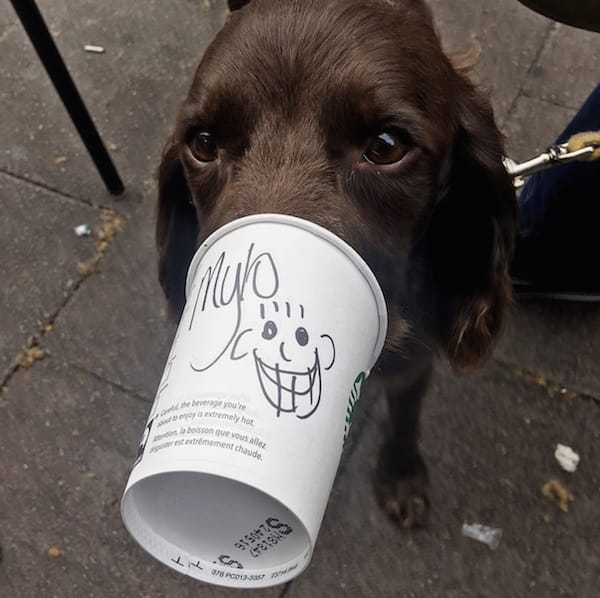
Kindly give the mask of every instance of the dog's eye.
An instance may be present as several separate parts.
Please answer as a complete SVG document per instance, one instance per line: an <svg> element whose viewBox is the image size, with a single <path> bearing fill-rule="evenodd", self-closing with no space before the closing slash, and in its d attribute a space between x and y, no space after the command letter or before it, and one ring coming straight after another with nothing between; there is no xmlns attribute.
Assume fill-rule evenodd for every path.
<svg viewBox="0 0 600 598"><path fill-rule="evenodd" d="M189 148L194 158L201 162L209 162L214 161L217 157L217 145L213 136L210 132L202 131L195 134L188 143Z"/></svg>
<svg viewBox="0 0 600 598"><path fill-rule="evenodd" d="M392 164L401 160L408 152L410 148L410 142L407 135L402 135L396 131L385 131L380 133L375 137L370 140L362 157L369 163L379 165Z"/></svg>

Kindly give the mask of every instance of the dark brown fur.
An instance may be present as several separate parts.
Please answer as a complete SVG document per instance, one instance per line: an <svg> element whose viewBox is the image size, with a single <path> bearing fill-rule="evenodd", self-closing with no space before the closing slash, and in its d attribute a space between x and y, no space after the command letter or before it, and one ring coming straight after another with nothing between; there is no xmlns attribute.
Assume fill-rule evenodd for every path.
<svg viewBox="0 0 600 598"><path fill-rule="evenodd" d="M489 355L511 296L507 267L512 250L516 208L511 182L501 163L502 143L488 102L442 52L427 8L418 0L401 0L393 4L384 0L255 0L232 14L203 57L164 154L160 170L157 233L160 279L173 314L178 317L184 304L184 278L191 256L201 240L225 223L248 214L274 212L299 216L326 227L351 244L368 262L381 284L389 307L390 326L385 349L376 372L386 388L391 413L377 468L377 495L385 510L405 527L424 523L428 512L427 471L417 449L419 406L430 376L434 353L444 353L457 370L476 364ZM413 144L409 153L395 165L376 166L361 159L368 140L391 125L407 131ZM217 161L199 164L192 159L186 142L199 130L213 132L219 148ZM248 3L231 1L232 9Z"/></svg>

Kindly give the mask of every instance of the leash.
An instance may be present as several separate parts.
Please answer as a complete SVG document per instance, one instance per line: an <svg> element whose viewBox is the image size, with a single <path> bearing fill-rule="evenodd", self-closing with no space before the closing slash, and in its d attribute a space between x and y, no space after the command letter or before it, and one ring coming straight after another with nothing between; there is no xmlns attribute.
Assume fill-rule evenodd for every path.
<svg viewBox="0 0 600 598"><path fill-rule="evenodd" d="M560 164L576 161L588 161L600 159L600 131L589 131L575 134L569 138L566 143L552 145L544 152L526 161L518 163L507 157L503 158L503 163L507 171L512 178L514 186L518 189L524 185L526 177L538 172L551 168Z"/></svg>

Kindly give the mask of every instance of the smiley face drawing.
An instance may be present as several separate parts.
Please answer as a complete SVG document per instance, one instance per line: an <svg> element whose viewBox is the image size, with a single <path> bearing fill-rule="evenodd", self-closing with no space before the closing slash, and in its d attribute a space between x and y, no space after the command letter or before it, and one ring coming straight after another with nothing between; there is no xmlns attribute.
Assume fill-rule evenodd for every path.
<svg viewBox="0 0 600 598"><path fill-rule="evenodd" d="M314 413L320 404L322 388L322 369L329 370L335 362L335 345L333 339L327 334L314 335L304 323L304 308L301 304L294 310L288 301L281 305L274 300L271 304L260 304L260 313L262 326L257 330L247 332L255 332L254 347L251 352L253 357L260 386L264 396L275 409L278 417L283 413L294 413L298 419L306 419ZM322 354L328 362L324 368L321 360Z"/></svg>

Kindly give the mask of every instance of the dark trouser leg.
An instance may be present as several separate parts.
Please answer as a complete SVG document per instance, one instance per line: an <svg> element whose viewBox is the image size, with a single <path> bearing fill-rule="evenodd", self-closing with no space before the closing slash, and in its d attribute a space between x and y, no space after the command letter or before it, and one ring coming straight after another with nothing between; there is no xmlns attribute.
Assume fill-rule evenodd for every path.
<svg viewBox="0 0 600 598"><path fill-rule="evenodd" d="M558 166L534 175L529 178L520 195L520 231L513 263L512 272L515 278L534 282L540 289L557 290L600 294L600 269L597 264L600 251L600 160L584 162L575 162ZM557 144L565 142L575 133L600 130L600 85L598 85L557 140Z"/></svg>

